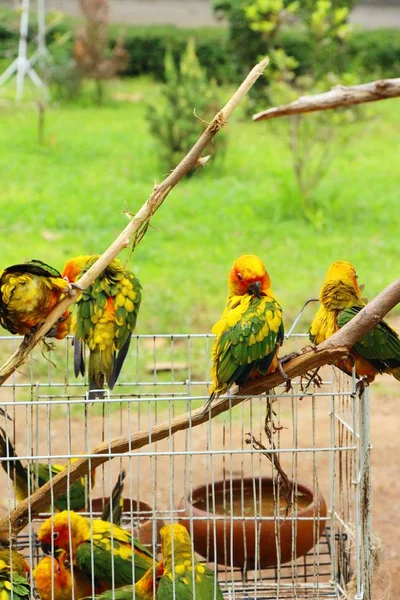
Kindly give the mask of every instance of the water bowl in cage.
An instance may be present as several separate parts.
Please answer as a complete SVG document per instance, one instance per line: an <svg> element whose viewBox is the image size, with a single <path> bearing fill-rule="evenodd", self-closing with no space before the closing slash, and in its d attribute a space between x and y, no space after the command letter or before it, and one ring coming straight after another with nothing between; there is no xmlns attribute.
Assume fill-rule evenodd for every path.
<svg viewBox="0 0 400 600"><path fill-rule="evenodd" d="M224 565L250 569L274 566L278 565L278 547L280 550L280 563L285 563L304 555L316 544L325 529L327 510L325 500L320 493L315 495L312 489L304 483L296 482L296 502L287 515L287 502L281 495L279 506L274 496L278 492L271 478L246 478L220 481L194 489L190 497L182 499L179 506L184 512L184 517L181 522L190 530L190 521L192 521L194 549L208 560Z"/></svg>

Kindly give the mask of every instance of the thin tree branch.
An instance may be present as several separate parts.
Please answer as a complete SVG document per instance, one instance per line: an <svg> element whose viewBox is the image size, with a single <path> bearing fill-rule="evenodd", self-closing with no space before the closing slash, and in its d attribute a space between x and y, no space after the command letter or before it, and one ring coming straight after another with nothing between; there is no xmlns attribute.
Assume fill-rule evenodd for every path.
<svg viewBox="0 0 400 600"><path fill-rule="evenodd" d="M252 69L246 78L224 107L219 111L192 148L178 165L160 185L156 185L146 202L135 215L126 227L110 246L80 279L79 284L82 289L86 289L122 250L128 246L132 237L136 236L134 246L139 243L147 229L151 218L161 205L171 190L177 185L184 175L196 165L201 157L203 150L207 147L211 140L226 123L232 113L264 71L270 60L266 57ZM25 339L13 354L0 369L0 386L4 383L19 366L24 363L30 352L80 294L80 290L73 290L70 295L59 302L40 327L29 339Z"/></svg>
<svg viewBox="0 0 400 600"><path fill-rule="evenodd" d="M396 97L400 97L400 78L375 81L350 87L340 86L336 86L327 92L315 95L301 97L297 100L289 104L271 108L253 115L252 120L257 121L276 118L284 116L326 110L392 98Z"/></svg>
<svg viewBox="0 0 400 600"><path fill-rule="evenodd" d="M28 523L29 505L31 514L36 514L47 508L50 502L52 487L55 498L66 492L68 486L95 468L109 460L109 455L129 452L170 437L177 432L196 427L208 421L209 414L202 416L203 407L181 415L168 422L134 433L128 437L122 437L101 444L92 451L89 457L85 456L53 478L52 482L47 483L31 495L30 499L20 502L10 516L0 520L0 542L8 544L10 527L13 536L17 535ZM294 378L325 364L329 364L347 355L352 346L381 320L400 300L400 278L389 285L354 318L330 338L312 350L307 351L285 364L285 372L290 378ZM271 374L251 382L239 389L233 389L230 397L220 397L211 407L211 419L246 400L246 398L261 394L285 382L282 375L277 371Z"/></svg>

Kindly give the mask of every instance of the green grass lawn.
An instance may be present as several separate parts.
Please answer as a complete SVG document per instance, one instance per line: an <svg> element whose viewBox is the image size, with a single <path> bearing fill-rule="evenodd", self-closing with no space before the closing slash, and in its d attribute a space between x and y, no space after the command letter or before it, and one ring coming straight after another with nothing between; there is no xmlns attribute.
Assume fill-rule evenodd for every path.
<svg viewBox="0 0 400 600"><path fill-rule="evenodd" d="M369 299L398 275L398 215L400 180L399 100L390 100L374 105L374 119L353 126L352 142L338 149L337 158L317 191L325 225L319 230L302 219L299 196L292 172L290 155L267 123L253 124L239 112L228 125L228 150L223 163L210 164L206 170L179 184L153 219L151 228L129 262L143 284L144 298L136 333L207 332L220 313L226 296L226 277L232 261L241 253L256 253L264 259L271 276L274 291L282 302L288 324L306 299L317 294L326 270L332 260L346 259L354 262ZM37 140L37 115L31 105L16 109L0 103L0 199L2 211L1 230L1 266L32 258L41 259L60 269L67 258L77 254L102 253L127 223L123 210L137 211L153 187L164 175L157 162L156 145L148 131L145 102L155 97L159 88L146 79L109 83L109 94L142 94L142 101L115 100L100 108L85 104L56 106L47 111L45 143L40 145ZM3 97L11 92L11 88L2 88Z"/></svg>

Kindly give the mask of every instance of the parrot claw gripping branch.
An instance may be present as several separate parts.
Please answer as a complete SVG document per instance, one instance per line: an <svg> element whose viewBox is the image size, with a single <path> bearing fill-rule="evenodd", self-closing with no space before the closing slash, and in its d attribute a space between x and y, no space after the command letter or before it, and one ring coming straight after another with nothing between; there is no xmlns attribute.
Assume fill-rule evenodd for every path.
<svg viewBox="0 0 400 600"><path fill-rule="evenodd" d="M358 398L356 377L365 375L367 384L382 371L398 376L396 335L381 319L400 299L400 280L396 281L365 307L356 293L339 315L329 336L322 335L330 314L318 311L309 333L315 348L301 352L302 337L291 329L285 336L281 309L262 261L253 254L238 258L230 272L227 304L214 329L215 336L190 334L132 335L141 301L141 287L135 275L115 257L134 238L133 247L143 238L151 218L181 177L200 162L203 150L268 64L266 59L256 66L182 162L153 192L110 248L100 257L76 257L84 263L72 277L69 266L62 274L39 261L14 266L0 275L5 291L11 292L16 274L29 284L29 276L46 278L45 289L53 290L46 311L17 331L15 306L0 307L1 322L26 338L0 372L2 400L8 419L0 430L1 475L8 504L8 515L0 519L0 591L4 597L28 599L32 591L44 600L66 600L92 597L117 600L254 598L347 597L354 586L359 598L371 600L372 563L369 494L369 389ZM44 335L49 334L59 340L53 360L30 359L27 384L13 374ZM383 342L378 357L362 342L371 335ZM296 351L282 359L277 356L285 338ZM313 375L304 389L300 378L311 371ZM75 334L73 351L67 335L73 325ZM329 303L321 292L321 305L329 313ZM349 369L347 356L355 351L354 365ZM336 365L324 368L318 381L314 375L322 365ZM336 269L327 278L328 288L335 279ZM68 308L76 300L77 307L73 318ZM213 364L210 383L208 358L211 353ZM2 341L12 347L11 337Z"/></svg>

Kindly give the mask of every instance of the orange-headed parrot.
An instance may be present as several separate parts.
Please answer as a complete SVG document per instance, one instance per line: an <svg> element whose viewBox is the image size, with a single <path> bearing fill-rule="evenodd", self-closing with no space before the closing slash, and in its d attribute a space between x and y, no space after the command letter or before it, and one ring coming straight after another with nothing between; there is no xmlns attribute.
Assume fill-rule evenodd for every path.
<svg viewBox="0 0 400 600"><path fill-rule="evenodd" d="M57 552L56 557L50 556L46 556L40 560L37 566L32 572L33 578L35 582L35 586L41 600L72 600L72 587L74 600L78 600L88 597L92 595L92 582L75 567L72 575L67 554L63 549Z"/></svg>
<svg viewBox="0 0 400 600"><path fill-rule="evenodd" d="M38 260L33 260L22 264L18 264L5 268L0 274L0 322L2 326L13 334L28 335L32 334L37 327L48 315L63 296L69 293L71 286L61 275L57 270ZM46 336L61 339L69 333L70 325L70 314L67 310Z"/></svg>
<svg viewBox="0 0 400 600"><path fill-rule="evenodd" d="M49 465L44 463L35 464L31 464L29 473L27 467L23 466L16 453L12 444L5 431L0 426L0 457L11 457L15 459L11 461L0 461L4 470L14 482L16 497L18 502L22 501L30 494L49 481L50 477L49 469ZM70 509L77 511L85 508L85 496L86 486L85 477L83 477L70 485L69 489ZM54 499L54 506L59 510L66 510L67 506L67 494L64 494ZM66 466L55 464L50 465L52 478L64 470ZM91 470L91 487L95 486L95 470ZM79 459L72 459L72 463Z"/></svg>
<svg viewBox="0 0 400 600"><path fill-rule="evenodd" d="M157 600L189 600L193 598L200 600L222 600L223 596L215 573L197 560L193 552L191 540L185 526L178 524L166 525L160 530L162 555L163 559L164 571L159 581Z"/></svg>
<svg viewBox="0 0 400 600"><path fill-rule="evenodd" d="M89 359L89 390L103 390L105 379L110 389L112 389L119 375L130 345L131 335L135 327L141 300L141 284L134 274L123 266L118 259L114 259L98 278L82 293L77 302L74 347L74 361L75 375L84 374L85 370L82 342L88 346L90 354ZM70 282L74 282L94 264L99 256L81 256L68 260L62 273ZM102 397L102 392L90 394L90 397Z"/></svg>
<svg viewBox="0 0 400 600"><path fill-rule="evenodd" d="M154 563L151 553L134 538L130 532L108 522L97 519L91 521L83 516L72 511L64 511L55 515L44 522L39 531L38 538L44 552L49 554L54 549L60 548L70 553L70 539L72 545L71 562L92 581L92 575L96 586L105 589L112 584L116 587L131 585L140 579Z"/></svg>
<svg viewBox="0 0 400 600"><path fill-rule="evenodd" d="M210 388L210 397L204 407L203 414L207 411L213 399L229 390L232 384L243 385L251 378L267 374L278 368L278 351L284 340L284 328L281 306L270 289L271 283L268 273L261 259L254 255L243 255L234 262L228 277L228 295L225 308L221 318L212 329L216 336L212 351L212 384Z"/></svg>
<svg viewBox="0 0 400 600"><path fill-rule="evenodd" d="M328 270L319 297L321 305L314 318L309 331L310 340L317 345L321 343L332 335L358 314L365 304L361 297L361 290L358 284L356 272L354 266L348 262L340 261L332 264ZM364 383L371 383L378 373L389 373L400 381L400 339L398 335L384 320L366 334L354 345L348 358L337 361L335 365L351 376L353 364L355 366L356 376L363 379Z"/></svg>
<svg viewBox="0 0 400 600"><path fill-rule="evenodd" d="M14 550L4 549L0 551L0 600L30 600L31 596L31 587L25 575L29 572L29 567L26 562L20 554Z"/></svg>

